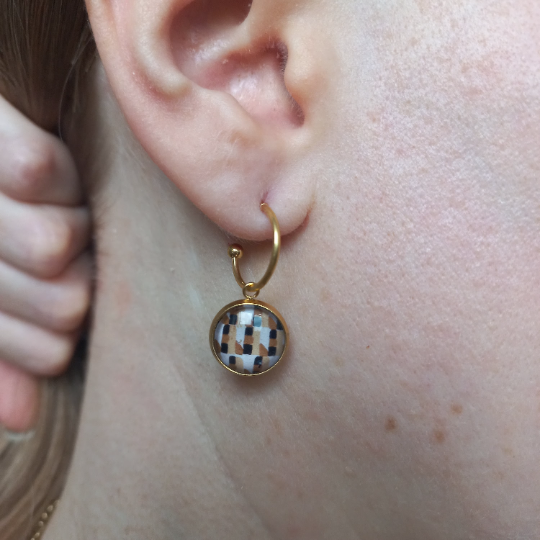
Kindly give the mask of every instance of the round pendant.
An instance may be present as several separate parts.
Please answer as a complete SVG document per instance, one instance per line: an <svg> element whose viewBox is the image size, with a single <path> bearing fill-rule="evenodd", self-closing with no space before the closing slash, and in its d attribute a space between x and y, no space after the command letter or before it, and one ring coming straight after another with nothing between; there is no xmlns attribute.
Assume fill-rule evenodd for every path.
<svg viewBox="0 0 540 540"><path fill-rule="evenodd" d="M267 372L278 364L286 351L288 338L288 328L283 318L275 308L261 301L249 299L236 301L224 307L215 317L210 330L210 345L214 355L220 364L228 370L238 375L247 376L259 375Z"/></svg>

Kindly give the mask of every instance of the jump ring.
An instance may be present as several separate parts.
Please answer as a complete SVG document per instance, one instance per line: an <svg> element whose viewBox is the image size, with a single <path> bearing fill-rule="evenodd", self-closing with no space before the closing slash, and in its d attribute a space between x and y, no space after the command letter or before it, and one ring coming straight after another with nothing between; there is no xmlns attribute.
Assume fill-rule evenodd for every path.
<svg viewBox="0 0 540 540"><path fill-rule="evenodd" d="M260 290L261 289L256 289L254 288L255 284L252 282L246 284L242 291L245 298L250 300L254 300L255 299L259 296ZM250 292L251 289L254 292Z"/></svg>

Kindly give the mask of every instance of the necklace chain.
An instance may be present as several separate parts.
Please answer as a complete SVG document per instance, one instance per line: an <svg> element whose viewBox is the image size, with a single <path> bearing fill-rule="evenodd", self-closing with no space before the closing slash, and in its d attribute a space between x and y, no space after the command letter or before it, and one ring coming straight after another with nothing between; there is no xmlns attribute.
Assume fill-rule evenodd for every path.
<svg viewBox="0 0 540 540"><path fill-rule="evenodd" d="M40 519L36 527L36 531L30 540L37 540L41 539L45 531L46 527L58 505L59 501L60 500L56 500L47 507L45 511L41 514Z"/></svg>

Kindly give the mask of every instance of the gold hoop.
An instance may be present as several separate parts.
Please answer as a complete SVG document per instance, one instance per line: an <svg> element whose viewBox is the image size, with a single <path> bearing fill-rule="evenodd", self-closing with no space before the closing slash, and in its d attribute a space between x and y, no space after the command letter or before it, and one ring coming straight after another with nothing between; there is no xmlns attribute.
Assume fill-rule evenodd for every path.
<svg viewBox="0 0 540 540"><path fill-rule="evenodd" d="M211 325L209 335L210 347L214 356L223 368L240 376L257 376L268 372L280 362L284 355L288 345L289 337L286 323L277 310L270 305L256 299L262 289L272 277L279 259L281 244L280 228L275 214L267 204L263 203L260 207L273 225L273 249L269 265L262 279L257 282L245 282L241 274L238 261L243 256L243 248L237 244L229 246L228 253L232 260L233 273L238 284L242 289L245 299L233 302L224 307L216 316Z"/></svg>
<svg viewBox="0 0 540 540"><path fill-rule="evenodd" d="M275 270L279 259L281 244L281 237L279 224L275 215L267 203L261 203L260 208L266 215L270 221L273 228L273 249L269 265L264 275L261 280L255 283L251 282L246 283L242 278L238 262L243 254L243 249L240 245L236 244L229 246L228 253L232 260L233 271L236 281L241 288L246 299L255 299L258 295L260 291L270 280Z"/></svg>

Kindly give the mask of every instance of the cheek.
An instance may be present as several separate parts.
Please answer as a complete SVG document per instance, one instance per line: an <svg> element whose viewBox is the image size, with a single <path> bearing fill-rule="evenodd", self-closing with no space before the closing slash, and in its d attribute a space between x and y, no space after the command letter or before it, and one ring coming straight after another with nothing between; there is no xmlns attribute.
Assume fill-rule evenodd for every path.
<svg viewBox="0 0 540 540"><path fill-rule="evenodd" d="M342 131L354 146L353 156L366 157L374 141L387 161L393 160L400 168L430 164L451 166L464 159L482 160L507 172L510 166L520 179L537 177L539 168L540 102L540 4L534 0L489 2L485 0L447 2L374 2L363 7L362 17L357 16L351 32L343 31L335 35L342 52L342 73L348 74L337 82L336 102L341 114L340 121L349 128Z"/></svg>
<svg viewBox="0 0 540 540"><path fill-rule="evenodd" d="M376 467L384 463L394 476L380 481L414 483L428 500L425 508L435 514L442 508L456 508L455 521L511 537L517 534L511 518L518 505L522 516L533 516L539 502L534 450L540 447L540 369L537 356L540 349L540 83L540 8L531 2L472 2L457 2L441 14L428 2L420 15L402 7L400 21L378 14L361 32L373 32L352 61L343 60L349 78L338 83L339 121L343 133L329 137L327 157L335 175L331 184L321 184L319 202L309 224L318 231L311 236L313 258L307 262L316 284L310 313L324 305L325 315L309 331L317 337L317 360L324 369L329 401L322 409L346 459L356 452ZM356 37L343 50L355 50ZM516 506L505 505L510 492ZM338 419L332 411L348 411Z"/></svg>
<svg viewBox="0 0 540 540"><path fill-rule="evenodd" d="M371 37L361 42L365 56L355 55L340 93L342 107L340 119L344 136L329 143L332 164L342 170L325 194L323 206L336 232L327 250L339 252L350 264L340 267L343 283L369 283L364 294L374 296L372 304L389 306L390 312L407 307L409 317L438 313L449 337L462 336L466 329L476 336L486 325L472 325L473 312L476 324L498 313L523 328L531 328L530 316L536 314L540 239L540 53L540 6L535 2L489 2L477 0L442 6L437 2L403 2L396 15L374 11L361 32ZM467 319L468 327L453 328L452 322ZM358 40L354 39L344 50L354 50Z"/></svg>

